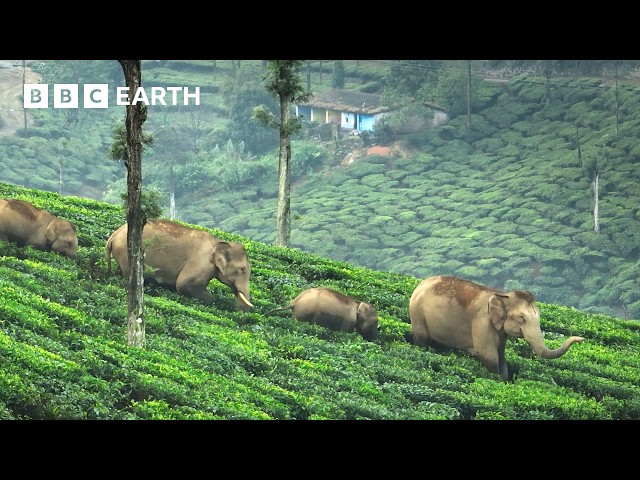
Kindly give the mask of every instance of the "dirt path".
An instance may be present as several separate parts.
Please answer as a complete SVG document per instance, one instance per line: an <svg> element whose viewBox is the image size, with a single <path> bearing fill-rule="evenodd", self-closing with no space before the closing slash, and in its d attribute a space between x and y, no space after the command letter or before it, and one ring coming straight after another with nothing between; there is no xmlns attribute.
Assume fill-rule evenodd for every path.
<svg viewBox="0 0 640 480"><path fill-rule="evenodd" d="M14 135L17 129L24 127L24 116L23 105L21 97L23 93L23 71L22 67L7 66L8 62L15 63L12 61L0 61L0 135ZM33 72L27 67L25 73L25 83L39 83L41 78L40 75ZM27 111L27 125L32 126L34 122Z"/></svg>

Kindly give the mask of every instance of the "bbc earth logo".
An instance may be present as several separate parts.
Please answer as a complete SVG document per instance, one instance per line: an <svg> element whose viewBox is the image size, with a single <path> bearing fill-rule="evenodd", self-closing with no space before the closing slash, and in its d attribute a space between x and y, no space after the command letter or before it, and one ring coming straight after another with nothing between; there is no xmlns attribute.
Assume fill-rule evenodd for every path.
<svg viewBox="0 0 640 480"><path fill-rule="evenodd" d="M188 106L192 100L194 105L200 105L200 87L194 87L195 92L190 92L188 87L162 87L154 86L146 89L141 86L137 88L130 103L129 98L129 87L117 87L115 93L116 105L120 106L133 105L140 103L150 106L176 106L181 105ZM78 109L80 101L80 86L76 84L52 84L53 109ZM84 84L82 90L82 108L109 108L109 84ZM49 84L24 84L23 95L25 109L50 107L49 96Z"/></svg>

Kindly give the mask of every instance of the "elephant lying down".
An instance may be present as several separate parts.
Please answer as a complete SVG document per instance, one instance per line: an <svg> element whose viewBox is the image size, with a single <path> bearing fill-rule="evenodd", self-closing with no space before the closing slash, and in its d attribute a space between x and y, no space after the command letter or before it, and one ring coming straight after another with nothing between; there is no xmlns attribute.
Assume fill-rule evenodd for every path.
<svg viewBox="0 0 640 480"><path fill-rule="evenodd" d="M547 359L557 358L565 354L574 342L583 342L584 338L576 336L570 336L559 349L551 350L544 345L540 324L540 314L532 294L527 291L504 292L451 276L433 276L421 281L410 297L409 312L415 345L427 346L433 342L439 344L468 351L482 362L490 372L500 375L505 381L509 381L508 367L505 358L505 346L508 338L524 338L536 354Z"/></svg>
<svg viewBox="0 0 640 480"><path fill-rule="evenodd" d="M267 314L277 311L291 309L293 317L301 321L318 324L333 330L350 332L356 330L367 340L375 340L378 336L378 317L375 308L370 304L356 300L340 292L324 287L317 287L306 290L301 293L286 306L270 310Z"/></svg>
<svg viewBox="0 0 640 480"><path fill-rule="evenodd" d="M0 240L14 242L21 246L28 245L41 250L52 251L73 259L77 259L78 241L76 226L68 220L59 218L48 212L38 208L26 201L14 199L0 199Z"/></svg>
<svg viewBox="0 0 640 480"><path fill-rule="evenodd" d="M248 311L251 306L249 288L251 268L244 245L237 242L226 242L205 231L185 226L169 220L159 219L150 219L144 226L142 235L145 267L152 267L153 272L149 275L158 281L174 287L181 294L199 299L209 305L213 303L214 297L207 289L209 282L214 278L228 286L236 297L237 310ZM127 224L125 223L111 235L106 244L105 258L109 274L111 269L111 254L115 258L124 276L128 274Z"/></svg>

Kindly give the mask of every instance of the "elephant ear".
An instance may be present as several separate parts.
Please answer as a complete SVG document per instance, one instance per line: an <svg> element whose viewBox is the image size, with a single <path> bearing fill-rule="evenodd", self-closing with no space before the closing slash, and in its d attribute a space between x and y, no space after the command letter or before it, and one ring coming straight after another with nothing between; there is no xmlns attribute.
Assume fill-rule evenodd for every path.
<svg viewBox="0 0 640 480"><path fill-rule="evenodd" d="M488 304L488 315L497 331L503 328L507 315L507 310L503 298L508 298L508 295L495 294L490 297Z"/></svg>
<svg viewBox="0 0 640 480"><path fill-rule="evenodd" d="M231 259L230 251L229 250L231 245L227 242L218 242L214 248L210 258L210 262L214 264L219 271L225 276L227 267L227 266Z"/></svg>
<svg viewBox="0 0 640 480"><path fill-rule="evenodd" d="M55 225L53 221L50 221L48 225L45 232L45 237L49 246L55 241L57 236L56 231Z"/></svg>

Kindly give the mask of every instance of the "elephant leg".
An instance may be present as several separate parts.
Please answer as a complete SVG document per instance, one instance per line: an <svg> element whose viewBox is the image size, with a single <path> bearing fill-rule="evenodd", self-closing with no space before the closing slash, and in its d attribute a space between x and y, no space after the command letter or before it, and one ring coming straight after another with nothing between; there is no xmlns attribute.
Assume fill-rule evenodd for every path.
<svg viewBox="0 0 640 480"><path fill-rule="evenodd" d="M502 342L498 347L499 372L499 375L506 381L510 381L509 377L508 366L506 361L505 352L506 342Z"/></svg>
<svg viewBox="0 0 640 480"><path fill-rule="evenodd" d="M425 321L411 323L412 328L414 344L423 347L427 347L431 345L431 337L427 325Z"/></svg>
<svg viewBox="0 0 640 480"><path fill-rule="evenodd" d="M357 313L355 307L353 311L346 317L336 321L339 326L340 331L349 332L354 331L357 323Z"/></svg>
<svg viewBox="0 0 640 480"><path fill-rule="evenodd" d="M490 372L494 374L501 375L499 362L497 354L490 357L485 355L477 354L475 355L480 361Z"/></svg>
<svg viewBox="0 0 640 480"><path fill-rule="evenodd" d="M129 270L128 265L125 260L125 262L121 267L119 264L119 268L123 277L125 277L125 279L127 279L129 274Z"/></svg>
<svg viewBox="0 0 640 480"><path fill-rule="evenodd" d="M193 277L190 277L181 273L176 280L176 288L177 292L183 295L199 299L206 304L209 305L213 304L214 298L212 294L204 287L197 283Z"/></svg>
<svg viewBox="0 0 640 480"><path fill-rule="evenodd" d="M501 362L499 356L498 349L490 347L481 349L470 352L492 373L501 376L506 381L508 381L508 376L506 362L507 361Z"/></svg>
<svg viewBox="0 0 640 480"><path fill-rule="evenodd" d="M472 326L472 339L473 343L472 347L466 350L473 355L492 373L500 376L506 381L508 381L508 376L506 362L504 359L504 354L506 343L506 337L501 337L499 332L494 329L493 325L482 322L475 322Z"/></svg>

